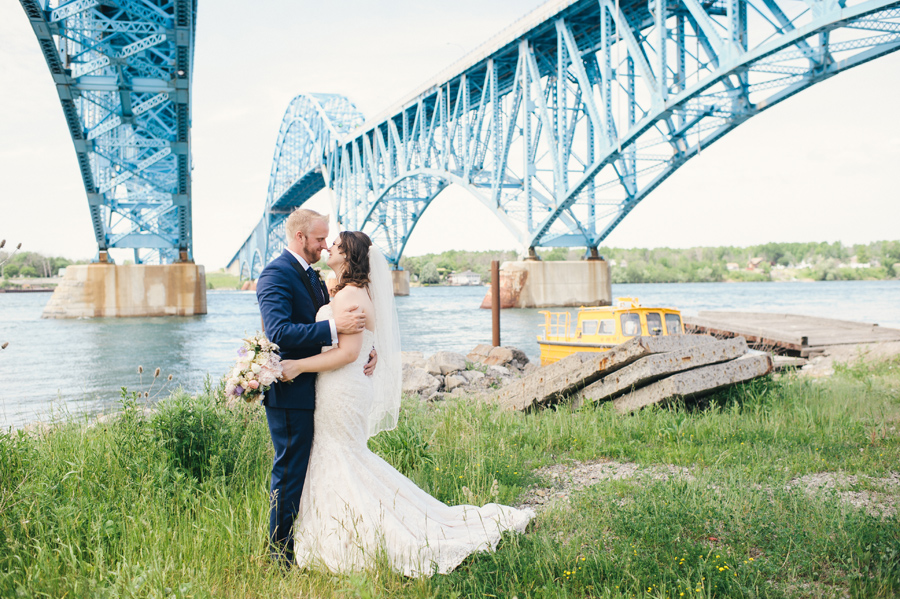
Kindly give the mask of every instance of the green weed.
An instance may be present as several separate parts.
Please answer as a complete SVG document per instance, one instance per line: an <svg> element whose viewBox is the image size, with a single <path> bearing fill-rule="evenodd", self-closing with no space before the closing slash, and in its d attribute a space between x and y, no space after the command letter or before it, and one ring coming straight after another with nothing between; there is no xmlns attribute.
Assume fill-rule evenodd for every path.
<svg viewBox="0 0 900 599"><path fill-rule="evenodd" d="M268 484L271 450L265 420L258 405L227 410L212 383L197 397L178 391L149 410L137 393L124 392L119 417L96 424L71 418L39 434L0 433L0 596L5 597L547 597L891 597L900 595L900 530L895 513L855 507L842 499L843 488L814 494L791 482L806 475L856 475L860 481L852 490L896 506L898 492L876 482L894 475L900 462L900 369L896 361L837 368L832 379L811 381L794 375L758 380L691 403L677 403L622 417L606 405L551 409L530 414L509 413L469 400L431 404L404 402L399 427L370 439L370 447L431 494L449 504L496 501L514 505L530 488L551 485L535 472L545 465L614 460L649 467L671 464L687 468L691 476L623 479L591 485L542 510L525 535L506 535L496 552L475 554L449 575L410 581L382 566L346 577L307 571L280 572L267 560Z"/></svg>

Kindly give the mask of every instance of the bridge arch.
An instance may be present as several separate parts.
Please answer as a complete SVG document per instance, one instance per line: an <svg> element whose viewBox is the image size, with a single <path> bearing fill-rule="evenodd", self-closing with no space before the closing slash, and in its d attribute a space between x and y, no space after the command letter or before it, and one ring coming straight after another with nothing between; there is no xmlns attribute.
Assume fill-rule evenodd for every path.
<svg viewBox="0 0 900 599"><path fill-rule="evenodd" d="M259 272L253 272L254 258L259 254L261 265L259 270L280 254L284 247L284 221L289 214L327 185L323 175L328 153L335 147L341 137L361 124L364 118L352 102L342 95L305 93L294 96L283 115L276 141L263 215L241 248L229 263L229 268L236 266L241 270L244 264L250 264L251 278L255 279Z"/></svg>
<svg viewBox="0 0 900 599"><path fill-rule="evenodd" d="M488 196L487 205L506 223L515 222L515 234L525 248L586 246L595 249L638 204L688 160L755 115L840 72L900 49L900 2L894 0L794 3L783 0L724 0L720 5L695 1L580 1L549 3L431 81L344 141L330 166L340 207L359 213L344 215L349 224L393 229L382 241L394 260L434 193L428 184L397 185L411 174L430 173L445 181L451 173L478 197Z"/></svg>
<svg viewBox="0 0 900 599"><path fill-rule="evenodd" d="M254 251L253 254L251 264L249 270L250 275L250 279L254 280L258 279L261 272L265 264L263 261L261 253L258 251Z"/></svg>
<svg viewBox="0 0 900 599"><path fill-rule="evenodd" d="M20 0L53 78L74 147L86 195L100 260L106 259L110 250L131 250L135 263L168 263L192 261L191 158L191 89L198 0L172 0L168 2L76 0L61 3L44 0Z"/></svg>
<svg viewBox="0 0 900 599"><path fill-rule="evenodd" d="M687 161L757 114L838 73L900 49L900 0L722 0L718 3L689 0L551 0L373 119L345 130L321 144L313 120L300 125L312 150L302 158L277 153L273 173L283 160L292 161L267 215L280 205L299 205L324 185L334 190L333 212L342 227L365 230L396 265L417 222L439 192L452 183L468 191L502 221L524 248L582 246L593 250L647 196Z"/></svg>

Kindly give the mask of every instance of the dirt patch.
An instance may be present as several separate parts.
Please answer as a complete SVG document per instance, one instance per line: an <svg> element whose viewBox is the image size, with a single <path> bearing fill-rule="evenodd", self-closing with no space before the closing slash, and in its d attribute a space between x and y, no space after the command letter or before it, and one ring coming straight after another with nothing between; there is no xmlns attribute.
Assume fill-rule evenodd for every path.
<svg viewBox="0 0 900 599"><path fill-rule="evenodd" d="M861 475L849 475L842 473L825 473L812 474L794 478L785 485L787 489L799 489L810 496L820 496L832 494L842 502L863 510L871 516L883 519L895 517L900 507L900 498L897 493L900 489L900 473L891 472L887 477L877 478ZM869 489L853 490L858 486L873 487Z"/></svg>
<svg viewBox="0 0 900 599"><path fill-rule="evenodd" d="M557 501L568 501L571 493L605 481L640 479L656 481L663 481L675 478L694 480L693 476L687 468L671 465L663 465L643 467L633 463L622 463L614 461L582 462L575 461L568 463L551 465L535 471L536 475L551 480L550 486L534 486L528 489L521 499L521 507L530 507L538 511Z"/></svg>
<svg viewBox="0 0 900 599"><path fill-rule="evenodd" d="M630 480L665 481L672 479L695 481L695 477L688 468L671 465L658 465L643 467L633 463L608 460L592 462L575 461L547 466L534 472L541 478L550 481L549 486L534 485L525 492L520 501L519 507L529 507L539 512L557 502L568 502L572 493L605 481ZM830 493L842 502L859 509L876 518L887 519L895 517L900 509L900 473L894 472L880 478L865 476L823 472L796 477L786 483L785 490L799 489L809 496L827 497ZM754 485L757 490L771 490L771 488Z"/></svg>
<svg viewBox="0 0 900 599"><path fill-rule="evenodd" d="M860 362L877 362L888 359L894 356L900 355L900 342L879 342L881 343L841 345L827 346L823 354L810 358L808 363L799 370L802 375L812 377L818 377L831 376L834 372L835 363L852 364Z"/></svg>

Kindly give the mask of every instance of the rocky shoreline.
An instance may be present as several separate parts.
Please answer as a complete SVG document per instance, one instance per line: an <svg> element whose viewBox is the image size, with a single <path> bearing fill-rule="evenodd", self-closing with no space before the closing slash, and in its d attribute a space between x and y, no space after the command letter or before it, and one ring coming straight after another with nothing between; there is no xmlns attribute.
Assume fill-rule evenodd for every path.
<svg viewBox="0 0 900 599"><path fill-rule="evenodd" d="M467 354L445 351L440 351L426 358L422 352L402 352L403 364L403 393L417 395L424 401L438 401L448 397L460 397L470 393L499 388L512 380L531 373L538 368L521 350L513 347L494 347L484 344L480 344Z"/></svg>

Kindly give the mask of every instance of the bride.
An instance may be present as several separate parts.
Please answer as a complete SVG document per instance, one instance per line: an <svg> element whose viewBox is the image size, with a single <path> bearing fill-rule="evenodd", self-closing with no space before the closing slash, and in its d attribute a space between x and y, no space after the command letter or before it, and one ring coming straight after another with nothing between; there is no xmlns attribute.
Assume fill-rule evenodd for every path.
<svg viewBox="0 0 900 599"><path fill-rule="evenodd" d="M335 573L371 568L379 556L385 556L393 569L411 578L449 572L474 552L495 549L503 531L514 530L522 533L535 512L495 504L448 506L431 496L367 448L367 439L374 434L396 427L400 403L402 381L398 322L394 307L392 277L385 259L363 232L342 232L329 250L328 264L338 276L332 300L318 311L317 320L327 319L351 306L358 305L367 317L363 333L338 336L338 344L311 358L282 361L285 381L307 372L317 372L313 443L298 515L294 525L294 554L299 566L326 569ZM365 376L362 369L372 347L376 349L379 361L372 377Z"/></svg>

